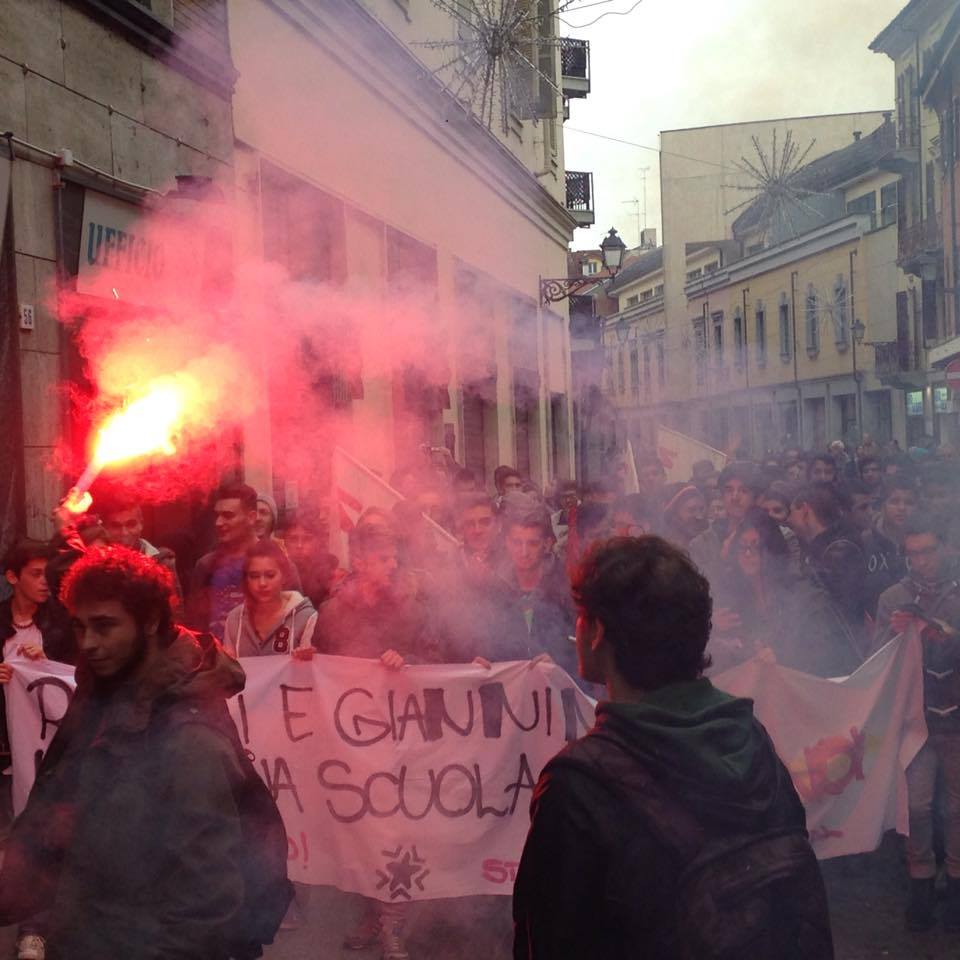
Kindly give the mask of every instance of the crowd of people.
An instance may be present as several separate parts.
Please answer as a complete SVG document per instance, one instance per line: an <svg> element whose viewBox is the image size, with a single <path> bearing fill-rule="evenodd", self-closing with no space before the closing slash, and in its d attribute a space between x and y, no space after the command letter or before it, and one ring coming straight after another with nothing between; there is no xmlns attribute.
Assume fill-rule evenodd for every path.
<svg viewBox="0 0 960 960"><path fill-rule="evenodd" d="M497 467L489 494L473 473L447 462L397 471L390 482L404 497L390 509L368 507L350 531L348 556L331 552L335 510L301 509L281 517L272 496L241 483L226 484L211 497L212 543L198 559L146 541L142 506L125 493L98 498L94 513L78 519L61 514L61 532L52 544L18 543L4 560L6 598L0 602L4 662L16 655L77 662L77 639L58 595L72 568L98 543L122 546L165 567L183 624L217 639L234 656L286 655L306 659L318 653L379 659L388 670L415 663L553 660L594 696L604 696L598 683L579 675L575 639L578 610L570 589L589 550L610 539L655 535L690 558L709 582L713 605L705 671L713 676L757 656L821 677L847 676L892 637L914 630L922 637L926 664L924 693L930 737L908 772L910 811L908 927L920 931L935 923L933 824L937 783L944 784L947 893L943 922L960 931L960 663L960 589L955 578L960 549L960 491L951 450L881 451L868 439L852 454L839 441L823 452L805 453L796 447L757 460L733 459L718 472L710 460L695 463L688 479L668 484L665 466L654 452L640 454L634 467L617 462L606 479L544 491L510 466ZM356 949L381 943L386 960L406 958L403 909L374 904L346 945ZM20 957L35 960L43 934L23 927ZM10 681L11 667L0 662L0 684Z"/></svg>

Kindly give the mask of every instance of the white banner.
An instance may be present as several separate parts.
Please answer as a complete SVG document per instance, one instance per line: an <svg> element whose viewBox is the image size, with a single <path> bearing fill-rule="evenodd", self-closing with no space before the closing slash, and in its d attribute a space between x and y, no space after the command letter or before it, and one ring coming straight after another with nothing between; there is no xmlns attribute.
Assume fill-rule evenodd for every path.
<svg viewBox="0 0 960 960"><path fill-rule="evenodd" d="M529 823L529 805L540 770L567 742L583 734L593 723L593 705L562 670L552 664L506 663L488 670L474 665L414 666L391 672L376 661L320 656L307 663L281 657L243 659L248 681L244 693L229 702L236 724L257 769L274 794L289 835L290 878L304 883L327 884L383 900L409 900L510 892ZM55 663L14 661L15 677L8 686L8 717L13 746L16 811L23 807L39 753L48 746L66 706L71 669Z"/></svg>
<svg viewBox="0 0 960 960"><path fill-rule="evenodd" d="M819 859L875 850L886 829L909 833L905 770L926 739L922 681L922 659L918 640L898 637L886 645L850 676L837 680L823 679L755 659L713 678L714 685L732 694L754 699L756 714L770 734L793 779L806 808L808 829Z"/></svg>
<svg viewBox="0 0 960 960"><path fill-rule="evenodd" d="M727 455L702 442L678 432L662 426L657 427L657 454L664 466L668 482L688 482L691 478L693 464L700 460L710 460L717 471L721 471L727 462Z"/></svg>
<svg viewBox="0 0 960 960"><path fill-rule="evenodd" d="M275 797L287 827L291 878L306 883L332 885L379 899L400 901L483 894L510 894L528 826L528 810L535 782L548 759L593 724L593 706L565 673L552 664L500 663L488 671L473 665L428 665L389 671L375 661L325 656L301 663L282 656L246 659L247 689L230 704L242 740ZM789 767L807 810L812 839L819 858L874 850L885 828L908 829L904 770L924 741L920 663L915 645L893 641L848 679L827 681L756 660L715 678L718 687L755 700L757 712ZM16 660L7 692L8 725L13 746L15 810L22 810L39 757L49 744L66 709L73 682L69 666Z"/></svg>

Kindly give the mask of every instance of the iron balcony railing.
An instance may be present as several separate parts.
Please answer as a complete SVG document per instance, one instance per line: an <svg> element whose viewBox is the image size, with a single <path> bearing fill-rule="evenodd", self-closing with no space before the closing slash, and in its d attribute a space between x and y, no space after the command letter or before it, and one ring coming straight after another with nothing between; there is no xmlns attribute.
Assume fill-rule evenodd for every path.
<svg viewBox="0 0 960 960"><path fill-rule="evenodd" d="M560 45L561 72L563 93L566 98L582 98L587 96L590 91L590 60L589 41L572 38L561 38Z"/></svg>
<svg viewBox="0 0 960 960"><path fill-rule="evenodd" d="M941 250L943 245L942 222L940 216L936 215L917 222L909 226L903 226L899 229L898 238L898 258L901 262L924 258L935 257Z"/></svg>
<svg viewBox="0 0 960 960"><path fill-rule="evenodd" d="M912 366L910 344L906 339L893 341L877 342L873 344L875 353L875 370L878 375L888 375L910 371Z"/></svg>
<svg viewBox="0 0 960 960"><path fill-rule="evenodd" d="M580 226L592 225L594 221L593 203L592 172L566 171L565 175L566 197L566 207L573 215Z"/></svg>

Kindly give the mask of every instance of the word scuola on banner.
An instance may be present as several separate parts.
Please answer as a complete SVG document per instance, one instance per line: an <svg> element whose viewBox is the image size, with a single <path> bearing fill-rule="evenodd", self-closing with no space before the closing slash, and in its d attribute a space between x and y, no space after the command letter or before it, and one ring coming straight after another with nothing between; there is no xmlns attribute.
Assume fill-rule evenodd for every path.
<svg viewBox="0 0 960 960"><path fill-rule="evenodd" d="M330 885L384 900L407 900L509 892L529 824L529 804L540 770L566 743L582 735L593 722L593 704L561 669L551 664L507 663L488 669L474 665L414 666L390 672L377 661L319 656L308 663L274 656L242 660L248 678L244 692L229 702L243 745L275 798L287 828L290 877L300 882ZM7 707L13 742L15 810L24 805L37 763L55 733L72 693L72 670L57 663L15 661L15 678L8 686Z"/></svg>
<svg viewBox="0 0 960 960"><path fill-rule="evenodd" d="M529 801L544 763L592 725L593 703L553 664L431 665L389 671L375 661L319 656L306 663L279 656L244 660L247 688L229 703L241 740L275 798L287 828L290 878L306 883L331 885L381 900L400 901L486 894L510 894L529 822ZM919 655L914 644L895 639L848 679L824 680L756 660L714 678L717 687L752 699L805 803L814 848L821 858L873 850L885 829L907 830L904 770L925 739ZM17 661L7 691L8 725L12 739L15 811L23 808L38 763L53 736L73 694L72 669L56 663Z"/></svg>

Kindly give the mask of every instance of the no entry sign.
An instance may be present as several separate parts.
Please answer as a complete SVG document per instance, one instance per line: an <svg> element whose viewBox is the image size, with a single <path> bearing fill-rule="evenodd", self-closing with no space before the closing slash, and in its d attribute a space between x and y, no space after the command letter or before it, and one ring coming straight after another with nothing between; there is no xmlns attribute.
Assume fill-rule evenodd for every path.
<svg viewBox="0 0 960 960"><path fill-rule="evenodd" d="M960 357L950 362L945 368L947 385L954 391L960 391Z"/></svg>

